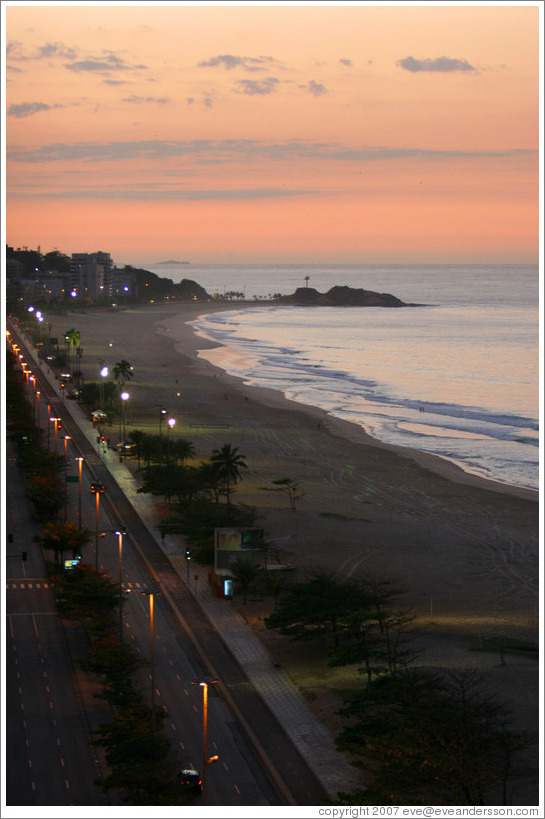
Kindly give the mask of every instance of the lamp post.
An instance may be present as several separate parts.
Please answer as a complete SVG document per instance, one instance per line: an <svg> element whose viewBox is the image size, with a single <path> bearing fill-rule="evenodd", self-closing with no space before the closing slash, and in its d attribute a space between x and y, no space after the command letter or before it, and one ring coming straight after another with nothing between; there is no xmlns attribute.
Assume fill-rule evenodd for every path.
<svg viewBox="0 0 545 819"><path fill-rule="evenodd" d="M99 548L98 544L99 534L99 515L100 495L104 493L105 489L104 485L97 483L92 483L90 489L91 493L95 494L96 515L95 520L96 525L95 528L95 571L98 572L99 562Z"/></svg>
<svg viewBox="0 0 545 819"><path fill-rule="evenodd" d="M55 440L55 455L57 455L57 443L58 423L62 420L58 417L51 417L49 418L50 422L54 422Z"/></svg>
<svg viewBox="0 0 545 819"><path fill-rule="evenodd" d="M159 436L161 436L162 424L164 418L167 412L166 408L162 407L160 410L159 417Z"/></svg>
<svg viewBox="0 0 545 819"><path fill-rule="evenodd" d="M123 540L123 536L127 534L125 528L115 531L115 533L118 537L119 555L119 597L120 619L119 621L120 633L119 637L120 641L120 645L123 641L123 602L122 579L122 558Z"/></svg>
<svg viewBox="0 0 545 819"><path fill-rule="evenodd" d="M157 589L152 588L143 591L140 593L149 597L150 627L150 656L151 678L151 726L154 731L156 728L156 715L155 692L155 662L154 639L154 596L159 593Z"/></svg>
<svg viewBox="0 0 545 819"><path fill-rule="evenodd" d="M202 801L205 802L205 795L206 773L208 765L213 761L216 761L217 757L209 759L207 753L207 734L208 712L208 686L212 684L217 683L217 679L208 678L204 680L195 680L190 684L202 686L203 695L203 734L202 757Z"/></svg>
<svg viewBox="0 0 545 819"><path fill-rule="evenodd" d="M176 424L176 419L172 417L167 420L167 465L170 461L170 431Z"/></svg>
<svg viewBox="0 0 545 819"><path fill-rule="evenodd" d="M159 455L162 463L162 441L161 437L162 431L162 423L165 416L167 412L166 408L162 407L159 414Z"/></svg>
<svg viewBox="0 0 545 819"><path fill-rule="evenodd" d="M79 464L79 489L78 512L78 529L81 533L82 525L82 470L83 457L77 457L76 459Z"/></svg>
<svg viewBox="0 0 545 819"><path fill-rule="evenodd" d="M65 482L64 491L64 520L68 519L67 518L67 493L66 489L67 477L67 444L70 439L71 441L71 436L65 434L64 439L64 484Z"/></svg>
<svg viewBox="0 0 545 819"><path fill-rule="evenodd" d="M104 409L104 379L108 377L109 372L109 368L103 365L100 371L100 375L102 379L100 383L100 409Z"/></svg>
<svg viewBox="0 0 545 819"><path fill-rule="evenodd" d="M120 397L123 402L123 443L125 443L126 435L126 403L130 397L130 395L126 390L120 393Z"/></svg>

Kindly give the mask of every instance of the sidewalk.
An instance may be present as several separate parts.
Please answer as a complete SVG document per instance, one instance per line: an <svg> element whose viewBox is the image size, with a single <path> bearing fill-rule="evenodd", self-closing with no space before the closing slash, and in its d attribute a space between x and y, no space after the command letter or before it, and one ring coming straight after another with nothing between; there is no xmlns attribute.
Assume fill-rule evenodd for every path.
<svg viewBox="0 0 545 819"><path fill-rule="evenodd" d="M333 801L339 791L349 791L356 786L357 772L336 749L332 738L326 728L315 719L285 672L274 665L274 661L249 626L227 599L213 597L208 581L208 568L192 564L190 580L187 584L187 563L180 553L180 540L169 534L162 540L157 525L159 520L153 501L148 495L138 494L138 483L126 465L120 461L116 453L97 444L97 432L87 414L77 402L58 397L83 432L120 487L124 492L173 566L180 580L198 603L250 680L326 790ZM43 362L38 363L34 350L25 338L33 359L58 395L59 383Z"/></svg>

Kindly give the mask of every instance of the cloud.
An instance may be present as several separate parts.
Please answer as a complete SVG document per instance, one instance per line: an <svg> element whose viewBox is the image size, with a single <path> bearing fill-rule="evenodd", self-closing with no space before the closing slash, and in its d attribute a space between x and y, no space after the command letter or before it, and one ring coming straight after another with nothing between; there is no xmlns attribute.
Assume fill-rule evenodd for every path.
<svg viewBox="0 0 545 819"><path fill-rule="evenodd" d="M344 66L348 67L352 67L354 65L353 64L352 60L348 59L341 58L340 60L339 58L339 63Z"/></svg>
<svg viewBox="0 0 545 819"><path fill-rule="evenodd" d="M148 67L143 64L131 64L109 51L105 51L102 56L76 61L65 64L65 68L75 73L86 72L108 74L112 72L142 70Z"/></svg>
<svg viewBox="0 0 545 819"><path fill-rule="evenodd" d="M213 57L208 60L198 63L198 67L204 68L222 66L227 70L231 70L239 67L246 71L264 71L272 64L276 64L274 58L268 56L252 57L244 57L226 54Z"/></svg>
<svg viewBox="0 0 545 819"><path fill-rule="evenodd" d="M314 80L310 80L307 86L300 86L307 89L309 93L316 97L321 96L328 93L324 85L318 83Z"/></svg>
<svg viewBox="0 0 545 819"><path fill-rule="evenodd" d="M36 114L44 111L48 111L54 108L61 108L61 105L52 105L54 106L39 102L25 102L18 104L12 104L8 109L6 113L7 116L13 116L17 118L22 118Z"/></svg>
<svg viewBox="0 0 545 819"><path fill-rule="evenodd" d="M413 73L418 72L442 72L465 71L476 71L475 67L465 60L456 59L445 57L441 57L433 59L428 59L420 60L408 55L405 59L398 60L396 64L402 68Z"/></svg>
<svg viewBox="0 0 545 819"><path fill-rule="evenodd" d="M262 80L241 80L237 81L237 85L239 92L249 95L267 95L272 93L276 90L279 80L273 77L269 77Z"/></svg>
<svg viewBox="0 0 545 819"><path fill-rule="evenodd" d="M134 104L145 104L156 103L161 105L166 104L170 102L169 98L165 97L160 98L152 97L141 97L133 94L129 97L123 98L122 101L123 102Z"/></svg>
<svg viewBox="0 0 545 819"><path fill-rule="evenodd" d="M61 43L48 43L39 48L35 59L48 58L55 56L71 60L76 59L77 55L76 51L72 48L68 47Z"/></svg>
<svg viewBox="0 0 545 819"><path fill-rule="evenodd" d="M211 109L213 106L213 98L209 95L204 95L201 101L203 105L206 109ZM190 106L195 104L198 101L193 97L187 97L185 100L186 104Z"/></svg>
<svg viewBox="0 0 545 819"><path fill-rule="evenodd" d="M45 59L49 59L55 56L65 59L76 59L77 53L74 49L59 42L51 43L46 43L45 45L38 47L37 51L31 54L26 54L21 43L17 41L10 41L6 47L6 55L8 59L19 61L27 61Z"/></svg>
<svg viewBox="0 0 545 819"><path fill-rule="evenodd" d="M201 201L205 200L224 201L243 201L259 199L284 198L305 195L310 191L303 190L280 188L234 189L223 190L219 189L190 190L166 189L160 186L151 189L134 187L127 188L121 187L116 188L108 186L91 188L69 188L61 191L58 187L54 189L50 188L40 193L32 192L27 195L33 198L52 199L95 199L148 201L152 200L171 201ZM27 194L21 193L23 198Z"/></svg>
<svg viewBox="0 0 545 819"><path fill-rule="evenodd" d="M187 142L181 141L154 140L105 142L55 143L31 150L14 148L7 152L7 159L14 162L38 163L55 162L82 162L120 161L137 158L160 161L171 157L194 156L202 162L221 163L258 160L278 161L301 160L320 160L369 162L420 159L434 161L475 158L485 159L517 158L537 155L537 151L529 149L508 149L501 151L489 151L437 150L383 146L372 146L348 147L333 143L314 143L301 140L293 140L277 143L270 143L253 140L196 140Z"/></svg>

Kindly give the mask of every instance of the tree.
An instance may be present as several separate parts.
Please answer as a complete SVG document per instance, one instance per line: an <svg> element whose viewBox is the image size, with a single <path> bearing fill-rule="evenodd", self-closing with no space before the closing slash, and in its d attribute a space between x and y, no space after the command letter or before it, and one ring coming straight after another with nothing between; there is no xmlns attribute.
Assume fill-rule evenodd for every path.
<svg viewBox="0 0 545 819"><path fill-rule="evenodd" d="M71 258L55 249L45 254L43 258L44 267L49 270L61 272L70 272L71 266Z"/></svg>
<svg viewBox="0 0 545 819"><path fill-rule="evenodd" d="M343 627L343 619L362 606L361 593L354 584L336 582L329 572L318 571L308 580L301 583L291 584L285 594L280 597L276 610L264 621L267 628L276 629L295 640L306 640L324 636L332 636L334 645L338 645L340 632Z"/></svg>
<svg viewBox="0 0 545 819"><path fill-rule="evenodd" d="M69 521L64 521L54 520L46 524L44 528L44 535L42 539L42 546L46 549L52 549L55 554L55 562L56 566L62 566L64 552L70 551L74 560L81 555L82 547L91 540L91 534L89 530L84 528L80 530L74 524Z"/></svg>
<svg viewBox="0 0 545 819"><path fill-rule="evenodd" d="M224 444L220 450L214 450L211 457L211 461L217 469L218 476L225 486L225 490L228 506L231 502L231 486L236 484L241 477L240 472L241 469L248 469L244 456L241 455L237 447L233 447L229 444Z"/></svg>
<svg viewBox="0 0 545 819"><path fill-rule="evenodd" d="M186 461L187 460L195 457L195 447L188 439L180 438L170 443L170 455L173 456L175 464L176 463L180 462L183 467Z"/></svg>
<svg viewBox="0 0 545 819"><path fill-rule="evenodd" d="M26 482L26 488L28 497L32 504L38 517L43 520L48 518L55 517L63 507L65 502L65 490L61 485L57 475L41 476L30 476Z"/></svg>
<svg viewBox="0 0 545 819"><path fill-rule="evenodd" d="M133 378L133 368L131 364L124 359L122 359L115 364L113 369L114 381L119 383L122 387L125 386L126 382Z"/></svg>
<svg viewBox="0 0 545 819"><path fill-rule="evenodd" d="M296 511L296 501L303 497L303 493L299 491L298 487L293 479L287 478L273 480L272 483L280 489L284 489L287 493L292 511Z"/></svg>
<svg viewBox="0 0 545 819"><path fill-rule="evenodd" d="M247 593L251 585L261 573L261 569L252 561L247 558L242 557L238 557L230 566L229 570L236 582L240 585L243 595L243 602L245 606L247 602Z"/></svg>
<svg viewBox="0 0 545 819"><path fill-rule="evenodd" d="M95 572L90 565L80 564L73 569L60 575L55 578L55 593L59 610L67 618L83 624L94 634L102 636L112 633L114 615L120 605L119 584L103 574Z"/></svg>
<svg viewBox="0 0 545 819"><path fill-rule="evenodd" d="M370 786L359 798L359 804L399 804L480 805L492 791L503 786L513 754L524 746L524 737L510 729L508 710L486 689L486 677L473 671L443 673L422 669L411 669L400 673L379 677L368 684L345 705L340 713L351 720L337 739L338 747L360 757L359 764L373 777ZM348 796L348 804L354 804L353 794Z"/></svg>

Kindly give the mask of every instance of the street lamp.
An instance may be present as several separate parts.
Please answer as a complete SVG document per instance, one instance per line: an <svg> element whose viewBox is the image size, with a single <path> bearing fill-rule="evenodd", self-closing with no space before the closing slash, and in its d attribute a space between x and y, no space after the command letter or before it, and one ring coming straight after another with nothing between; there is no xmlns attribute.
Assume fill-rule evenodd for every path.
<svg viewBox="0 0 545 819"><path fill-rule="evenodd" d="M165 415L167 414L167 412L166 408L162 407L160 410L159 417L159 436L161 436L162 423Z"/></svg>
<svg viewBox="0 0 545 819"><path fill-rule="evenodd" d="M65 434L64 439L64 477L65 481L64 494L64 519L67 520L67 493L66 489L67 477L67 444L70 439L71 441L71 436Z"/></svg>
<svg viewBox="0 0 545 819"><path fill-rule="evenodd" d="M120 397L123 402L123 443L125 443L126 435L126 401L130 398L130 394L126 391L123 391L120 395Z"/></svg>
<svg viewBox="0 0 545 819"><path fill-rule="evenodd" d="M208 711L208 686L217 683L216 679L208 678L204 680L195 680L190 684L202 686L203 695L203 735L202 758L202 800L204 803L205 797L205 793L206 773L208 765L217 760L217 756L208 758L207 753L207 733Z"/></svg>
<svg viewBox="0 0 545 819"><path fill-rule="evenodd" d="M55 440L55 455L57 455L57 442L58 424L61 420L61 418L57 417L51 417L49 418L50 422L54 422Z"/></svg>
<svg viewBox="0 0 545 819"><path fill-rule="evenodd" d="M81 533L82 525L82 470L82 464L84 459L80 456L75 459L79 462L79 490L78 513L78 529Z"/></svg>
<svg viewBox="0 0 545 819"><path fill-rule="evenodd" d="M108 377L109 372L109 368L107 366L103 366L100 371L100 376L102 377L102 381L100 383L100 409L104 409L104 379Z"/></svg>
<svg viewBox="0 0 545 819"><path fill-rule="evenodd" d="M172 417L167 420L167 465L170 460L170 431L176 424L176 419Z"/></svg>
<svg viewBox="0 0 545 819"><path fill-rule="evenodd" d="M120 629L120 643L123 643L123 602L122 579L122 558L123 540L123 536L127 534L125 528L115 531L115 534L118 535L119 557L119 597L120 619L119 623Z"/></svg>
<svg viewBox="0 0 545 819"><path fill-rule="evenodd" d="M96 511L95 542L95 571L98 572L98 564L99 549L98 545L99 533L99 515L100 495L105 492L105 488L103 484L97 483L91 483L90 492L95 494Z"/></svg>
<svg viewBox="0 0 545 819"><path fill-rule="evenodd" d="M155 595L159 594L158 590L153 588L144 590L140 593L149 597L150 625L150 654L151 676L151 726L154 731L156 728L156 716L155 693L155 662L154 639L154 599Z"/></svg>

